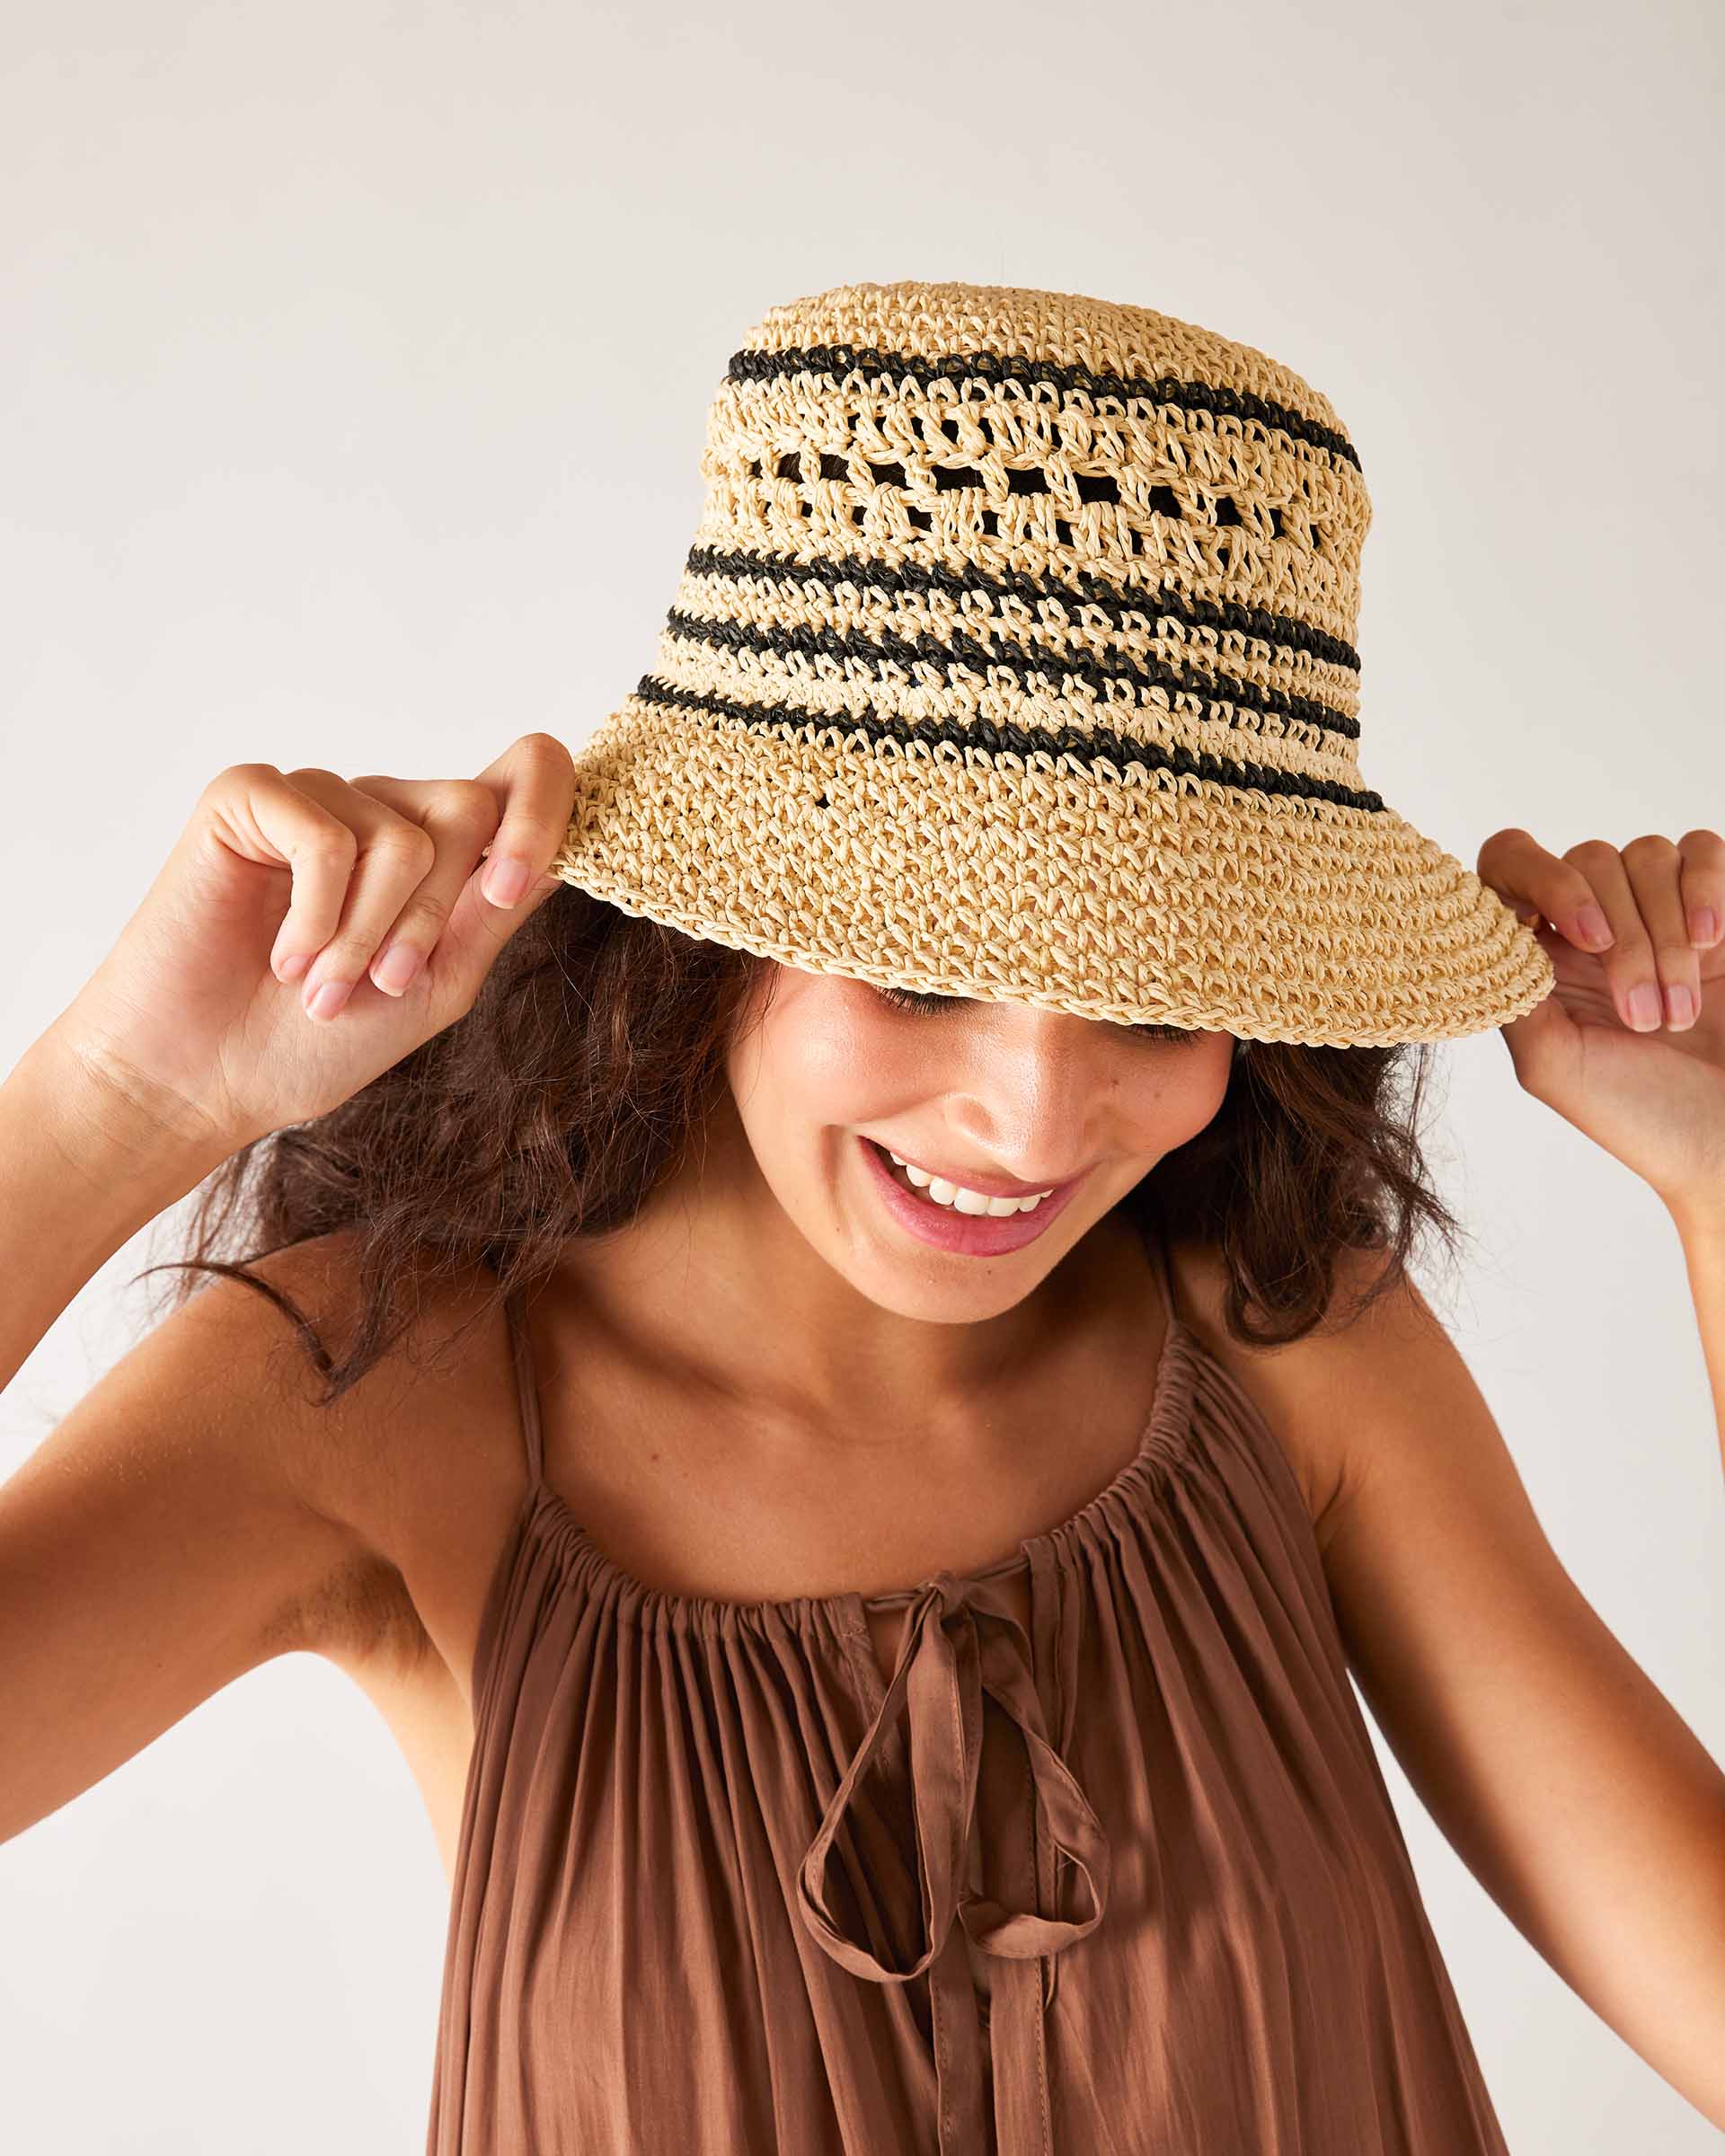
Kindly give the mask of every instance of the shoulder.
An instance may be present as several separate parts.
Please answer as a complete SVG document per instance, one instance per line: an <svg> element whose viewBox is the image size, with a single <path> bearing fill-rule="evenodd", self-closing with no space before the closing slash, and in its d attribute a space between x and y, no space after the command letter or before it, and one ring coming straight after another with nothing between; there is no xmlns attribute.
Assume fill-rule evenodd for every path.
<svg viewBox="0 0 1725 2156"><path fill-rule="evenodd" d="M258 1288L230 1277L201 1288L173 1322L199 1311L197 1351L210 1391L249 1417L279 1477L306 1510L329 1524L334 1538L322 1568L279 1612L270 1632L273 1651L314 1651L356 1673L373 1667L408 1672L425 1659L431 1642L413 1587L428 1519L438 1507L472 1515L473 1507L498 1504L519 1449L506 1326L488 1277L478 1268L458 1271L416 1295L411 1321L377 1363L329 1406L319 1404L320 1379L295 1312L312 1326L329 1355L342 1356L362 1309L356 1234L345 1229L251 1260L244 1269L292 1306L286 1310Z"/></svg>
<svg viewBox="0 0 1725 2156"><path fill-rule="evenodd" d="M1340 1254L1330 1307L1318 1327L1297 1341L1259 1348L1232 1336L1225 1324L1226 1269L1216 1248L1185 1240L1170 1248L1181 1315L1207 1351L1237 1383L1282 1447L1299 1482L1320 1547L1323 1547L1376 1444L1423 1414L1436 1425L1473 1383L1449 1336L1412 1279L1402 1272L1389 1276L1382 1253L1351 1250Z"/></svg>

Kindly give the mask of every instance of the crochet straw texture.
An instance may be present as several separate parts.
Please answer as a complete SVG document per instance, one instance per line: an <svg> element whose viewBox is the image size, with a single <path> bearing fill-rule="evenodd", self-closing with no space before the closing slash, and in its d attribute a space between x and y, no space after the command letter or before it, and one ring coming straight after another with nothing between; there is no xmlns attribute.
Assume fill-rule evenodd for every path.
<svg viewBox="0 0 1725 2156"><path fill-rule="evenodd" d="M1022 1001L1088 1016L1342 1047L1464 1036L1522 1014L1550 991L1554 975L1530 927L1363 782L1357 624L1360 552L1372 514L1358 457L1327 400L1264 353L1146 307L1022 288L907 282L849 285L775 307L745 337L712 402L701 467L705 501L658 647L657 662L577 755L580 790L554 872L625 911L795 966L924 991Z"/></svg>

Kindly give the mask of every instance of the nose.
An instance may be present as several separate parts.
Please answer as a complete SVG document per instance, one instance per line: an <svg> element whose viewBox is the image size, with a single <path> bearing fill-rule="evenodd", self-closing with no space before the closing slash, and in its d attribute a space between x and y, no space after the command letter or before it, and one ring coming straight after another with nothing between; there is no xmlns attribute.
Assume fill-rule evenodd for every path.
<svg viewBox="0 0 1725 2156"><path fill-rule="evenodd" d="M946 1125L975 1156L995 1162L1001 1174L1039 1189L1069 1180L1108 1151L1098 1140L1098 1125L1120 1100L1126 1083L1119 1041L1098 1021L1022 1004L986 1005L992 1021L974 1029L972 1056L948 1098Z"/></svg>

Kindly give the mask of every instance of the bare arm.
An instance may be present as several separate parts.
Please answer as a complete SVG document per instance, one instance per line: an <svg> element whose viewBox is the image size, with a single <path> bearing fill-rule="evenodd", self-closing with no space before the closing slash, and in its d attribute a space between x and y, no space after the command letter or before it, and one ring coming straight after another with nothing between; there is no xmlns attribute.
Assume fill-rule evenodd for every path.
<svg viewBox="0 0 1725 2156"><path fill-rule="evenodd" d="M1725 1194L1703 1194L1712 1203L1679 1203L1669 1207L1679 1233L1712 1395L1722 1470L1725 1469Z"/></svg>
<svg viewBox="0 0 1725 2156"><path fill-rule="evenodd" d="M24 1055L0 1088L0 1391L4 1391L49 1329L104 1262L169 1206L195 1188L234 1149L180 1102L140 1085L129 1091L73 1051L52 1027Z"/></svg>
<svg viewBox="0 0 1725 2156"><path fill-rule="evenodd" d="M341 1590L379 1561L330 1504L332 1446L311 1435L315 1409L296 1397L269 1350L287 1330L257 1292L218 1280L120 1358L0 1489L0 1841L16 1834L109 1773L221 1687L275 1654L319 1646L318 1613L337 1623L353 1601ZM13 1285L3 1309L8 1365L14 1365L104 1257L199 1177L205 1155L174 1149L158 1126L119 1131L118 1101L58 1056L47 1035L0 1091L0 1276Z"/></svg>
<svg viewBox="0 0 1725 2156"><path fill-rule="evenodd" d="M1328 1412L1347 1449L1340 1491L1319 1524L1326 1572L1348 1655L1376 1719L1427 1808L1488 1892L1546 1960L1618 2034L1716 2125L1725 2126L1725 1772L1587 1601L1550 1546L1485 1401L1445 1330L1410 1285L1309 1357L1318 1392L1304 1411Z"/></svg>
<svg viewBox="0 0 1725 2156"><path fill-rule="evenodd" d="M161 873L98 972L0 1086L0 1380L8 1383L50 1324L107 1257L248 1140L328 1111L468 1009L500 946L555 884L543 872L534 903L496 907L480 891L482 853L516 854L542 872L564 829L573 786L568 753L546 737L526 736L475 782L343 781L332 773L236 764L209 783ZM353 1522L363 1476L354 1441L381 1429L378 1390L367 1380L328 1413L306 1396L273 1305L243 1283L216 1281L138 1344L66 1416L0 1494L0 1837L15 1834L112 1770L223 1685L276 1653L317 1647L384 1602L376 1584L392 1568ZM385 937L421 960L404 991L369 979ZM318 1268L331 1253L299 1246L251 1269ZM310 1018L310 993L339 982L349 992L339 1016Z"/></svg>

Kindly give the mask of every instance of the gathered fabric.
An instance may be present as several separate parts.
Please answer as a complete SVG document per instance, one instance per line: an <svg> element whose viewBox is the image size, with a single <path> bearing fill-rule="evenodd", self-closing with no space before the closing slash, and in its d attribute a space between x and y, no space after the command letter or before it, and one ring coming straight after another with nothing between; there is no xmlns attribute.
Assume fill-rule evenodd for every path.
<svg viewBox="0 0 1725 2156"><path fill-rule="evenodd" d="M453 1882L427 2152L435 2156L1503 2156L1505 2146L1349 1678L1304 1499L1287 1456L1250 1398L1173 1309L1165 1249L1146 1238L1168 1321L1151 1413L1131 1459L1090 1504L987 1568L891 1591L739 1604L650 1588L605 1556L547 1482L525 1313L509 1311L529 1479L484 1608L473 1668L475 1730ZM889 1604L905 1610L896 1665L883 1686L866 1617Z"/></svg>

